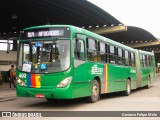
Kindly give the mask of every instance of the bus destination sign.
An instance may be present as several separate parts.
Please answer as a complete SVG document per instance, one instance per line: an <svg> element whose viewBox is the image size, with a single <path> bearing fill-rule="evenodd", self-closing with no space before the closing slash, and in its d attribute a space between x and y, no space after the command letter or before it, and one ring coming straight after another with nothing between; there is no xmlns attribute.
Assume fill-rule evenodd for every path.
<svg viewBox="0 0 160 120"><path fill-rule="evenodd" d="M70 37L70 32L69 28L35 28L37 29L32 29L23 31L21 35L21 39L25 39L36 38L51 37Z"/></svg>
<svg viewBox="0 0 160 120"><path fill-rule="evenodd" d="M64 34L64 30L52 30L48 31L44 31L32 32L27 32L27 36L28 38L37 37L45 37L58 36L63 36Z"/></svg>

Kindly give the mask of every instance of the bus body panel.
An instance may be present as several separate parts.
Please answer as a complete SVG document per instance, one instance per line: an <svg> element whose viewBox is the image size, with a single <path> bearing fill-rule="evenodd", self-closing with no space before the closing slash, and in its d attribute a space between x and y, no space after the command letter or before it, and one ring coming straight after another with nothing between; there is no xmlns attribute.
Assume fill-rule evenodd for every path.
<svg viewBox="0 0 160 120"><path fill-rule="evenodd" d="M90 78L94 79L91 77L90 72L90 65L86 63L83 64L78 66L79 67L74 68L74 79L73 83L75 91L74 92L74 97L79 97L90 96L91 94L92 82L90 80L92 79Z"/></svg>
<svg viewBox="0 0 160 120"><path fill-rule="evenodd" d="M126 83L125 84L124 75L124 69L120 68L122 67L116 66L117 65L108 64L108 77L109 75L108 80L108 86L109 84L108 88L108 92L110 92L121 91L125 89L125 87L124 87ZM118 73L121 71L121 74Z"/></svg>
<svg viewBox="0 0 160 120"><path fill-rule="evenodd" d="M18 85L16 85L17 93L16 92L17 96L22 97L36 97L36 95L43 95L43 97L47 98L62 99L73 99L73 89L72 85L67 86L69 87L63 88L48 88L44 89L40 88L31 88L21 87Z"/></svg>
<svg viewBox="0 0 160 120"><path fill-rule="evenodd" d="M141 87L146 86L148 83L149 76L151 72L150 68L141 68L142 77L141 80Z"/></svg>
<svg viewBox="0 0 160 120"><path fill-rule="evenodd" d="M136 73L135 68L130 67L120 66L109 64L108 65L108 76L109 76L108 80L109 78L108 83L108 92L113 92L122 91L126 90L126 82L129 76L131 80L131 88L134 89L136 88Z"/></svg>

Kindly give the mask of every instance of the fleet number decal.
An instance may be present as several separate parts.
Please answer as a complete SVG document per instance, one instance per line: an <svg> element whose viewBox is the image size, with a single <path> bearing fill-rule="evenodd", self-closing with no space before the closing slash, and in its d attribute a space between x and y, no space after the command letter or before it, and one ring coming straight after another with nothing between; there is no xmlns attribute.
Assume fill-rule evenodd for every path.
<svg viewBox="0 0 160 120"><path fill-rule="evenodd" d="M19 76L19 78L26 78L26 73L20 73Z"/></svg>

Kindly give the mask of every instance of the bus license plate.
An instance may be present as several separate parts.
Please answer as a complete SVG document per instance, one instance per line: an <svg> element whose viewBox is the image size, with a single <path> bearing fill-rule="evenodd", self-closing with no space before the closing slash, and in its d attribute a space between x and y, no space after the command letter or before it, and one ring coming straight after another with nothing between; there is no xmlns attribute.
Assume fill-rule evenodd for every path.
<svg viewBox="0 0 160 120"><path fill-rule="evenodd" d="M35 97L38 98L44 98L45 97L44 94L35 94Z"/></svg>

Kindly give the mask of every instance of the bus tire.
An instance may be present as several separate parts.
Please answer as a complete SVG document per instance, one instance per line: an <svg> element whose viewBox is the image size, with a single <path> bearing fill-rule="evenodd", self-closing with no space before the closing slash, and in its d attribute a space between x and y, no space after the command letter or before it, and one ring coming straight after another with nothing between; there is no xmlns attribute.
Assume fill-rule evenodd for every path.
<svg viewBox="0 0 160 120"><path fill-rule="evenodd" d="M129 96L131 93L131 80L128 79L126 83L126 91L124 93L125 96Z"/></svg>
<svg viewBox="0 0 160 120"><path fill-rule="evenodd" d="M100 98L100 91L99 87L100 89L99 84L97 80L94 80L93 83L92 87L92 91L91 96L88 97L87 100L92 103L97 102Z"/></svg>

